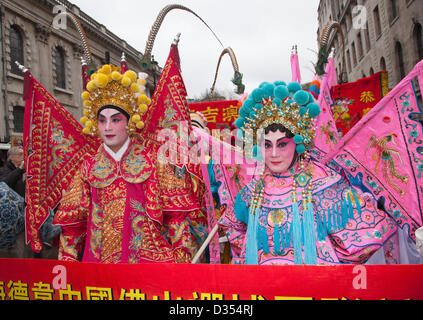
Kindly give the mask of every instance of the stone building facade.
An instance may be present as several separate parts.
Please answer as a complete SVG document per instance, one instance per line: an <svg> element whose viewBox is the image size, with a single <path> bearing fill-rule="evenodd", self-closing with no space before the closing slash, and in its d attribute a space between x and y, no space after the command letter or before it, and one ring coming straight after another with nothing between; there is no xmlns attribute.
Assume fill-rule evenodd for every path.
<svg viewBox="0 0 423 320"><path fill-rule="evenodd" d="M83 12L75 5L65 0L1 0L0 5L0 33L1 39L0 46L0 53L2 60L0 67L0 74L2 78L0 106L0 148L15 138L23 136L23 120L25 103L22 99L23 85L23 76L12 60L17 60L26 67L30 69L33 76L78 120L82 114L82 98L81 57L83 53L82 41L76 27L69 19L66 23L66 28L58 28L54 26L53 22L57 13L54 8L60 5L75 15L80 22L86 34L94 62L99 66L106 63L120 64L121 56L124 51L129 68L137 72L141 71L139 64L142 54L123 40L112 33L106 27ZM154 88L149 76L147 86L147 94L151 95Z"/></svg>
<svg viewBox="0 0 423 320"><path fill-rule="evenodd" d="M328 41L335 50L334 58L337 70L338 78L348 82L352 82L382 70L388 71L389 77L389 87L393 88L402 78L408 74L418 61L423 60L423 1L419 0L320 0L318 12L319 27L317 33L319 38L326 23L332 20L340 23L345 39L345 56L343 61L341 37L337 34ZM341 75L343 63L345 64L345 74Z"/></svg>

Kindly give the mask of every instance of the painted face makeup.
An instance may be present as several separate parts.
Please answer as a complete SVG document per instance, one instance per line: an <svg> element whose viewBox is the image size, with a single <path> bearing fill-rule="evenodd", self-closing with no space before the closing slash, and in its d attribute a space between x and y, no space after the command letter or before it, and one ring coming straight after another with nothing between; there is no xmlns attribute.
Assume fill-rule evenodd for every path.
<svg viewBox="0 0 423 320"><path fill-rule="evenodd" d="M269 133L265 135L265 139L262 145L262 153L264 156L265 166L269 169L271 173L278 174L282 174L287 172L293 160L294 154L295 156L296 145L292 138L287 138L285 132L283 133L279 131L274 132L270 131Z"/></svg>
<svg viewBox="0 0 423 320"><path fill-rule="evenodd" d="M98 119L98 128L100 137L103 141L111 150L115 152L119 151L124 144L128 138L127 128L127 119L125 115L115 109L107 108L100 112Z"/></svg>

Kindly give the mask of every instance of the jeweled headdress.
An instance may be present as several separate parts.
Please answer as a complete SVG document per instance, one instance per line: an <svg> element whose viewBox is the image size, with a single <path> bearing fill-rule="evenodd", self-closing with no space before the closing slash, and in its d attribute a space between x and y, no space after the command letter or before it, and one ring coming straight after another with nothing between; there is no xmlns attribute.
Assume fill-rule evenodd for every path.
<svg viewBox="0 0 423 320"><path fill-rule="evenodd" d="M287 85L285 82L278 81L273 83L264 82L247 97L239 111L240 118L235 121L235 126L241 131L237 136L247 144L256 143L256 134L257 130L265 128L274 123L282 125L294 134L294 141L297 145L296 151L301 154L312 147L315 134L315 130L313 127L313 119L320 114L320 107L315 101L311 93L303 90L298 82L292 82ZM253 132L253 136L247 133Z"/></svg>
<svg viewBox="0 0 423 320"><path fill-rule="evenodd" d="M145 78L138 78L136 72L129 70L123 73L121 67L117 67L112 65L104 65L98 71L91 75L91 81L87 82L86 91L81 94L84 101L84 116L79 120L84 126L83 133L94 135L98 135L98 124L97 119L99 110L103 107L109 105L115 106L122 110L130 116L128 123L128 135L134 135L137 129L142 129L144 124L141 118L146 112L151 101L145 94L144 90L146 82Z"/></svg>

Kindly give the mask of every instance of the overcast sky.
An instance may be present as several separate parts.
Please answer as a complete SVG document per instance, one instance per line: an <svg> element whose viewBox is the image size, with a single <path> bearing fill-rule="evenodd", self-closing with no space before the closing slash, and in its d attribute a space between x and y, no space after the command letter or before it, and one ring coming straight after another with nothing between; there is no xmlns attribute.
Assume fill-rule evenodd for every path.
<svg viewBox="0 0 423 320"><path fill-rule="evenodd" d="M223 44L223 47L201 21L193 15L185 11L174 9L168 13L157 35L152 53L162 68L165 64L171 44L177 33L181 32L179 48L183 78L190 98L197 98L212 86L219 56L225 47L231 47L235 53L247 92L248 94L263 81L291 81L290 57L292 45L297 44L303 83L311 81L313 77L313 64L317 59L317 16L318 0L312 0L185 0L173 1L157 0L147 1L125 0L69 0L82 10L143 54L150 30L160 10L167 5L175 3L188 7L199 15L215 32ZM233 70L230 58L226 55L222 60L215 89L229 93L236 88L232 83Z"/></svg>

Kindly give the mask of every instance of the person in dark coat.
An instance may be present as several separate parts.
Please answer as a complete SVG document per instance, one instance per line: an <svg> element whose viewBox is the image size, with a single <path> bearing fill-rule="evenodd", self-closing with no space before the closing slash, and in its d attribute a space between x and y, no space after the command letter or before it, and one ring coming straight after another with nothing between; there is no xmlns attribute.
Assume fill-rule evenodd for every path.
<svg viewBox="0 0 423 320"><path fill-rule="evenodd" d="M25 175L24 156L24 152L22 147L12 147L8 152L7 161L5 165L0 169L0 182L4 182L12 189L25 199Z"/></svg>

